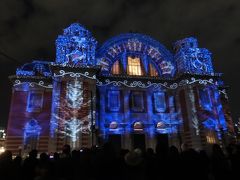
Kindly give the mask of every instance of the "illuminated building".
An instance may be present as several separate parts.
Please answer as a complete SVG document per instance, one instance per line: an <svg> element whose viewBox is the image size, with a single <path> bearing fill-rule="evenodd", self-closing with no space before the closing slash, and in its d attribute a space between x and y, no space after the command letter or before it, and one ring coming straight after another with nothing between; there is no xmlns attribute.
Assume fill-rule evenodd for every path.
<svg viewBox="0 0 240 180"><path fill-rule="evenodd" d="M199 48L197 40L191 37L173 43L173 51L167 50L161 43L146 35L131 33L124 34L111 38L101 45L97 45L97 42L86 28L79 24L73 24L64 30L63 34L58 36L56 43L56 60L49 62L37 60L24 65L16 70L16 75L10 76L13 85L11 105L8 124L7 137L7 149L17 152L19 147L26 151L36 147L40 152L45 151L51 152L60 151L64 144L70 144L73 148L90 147L95 144L100 145L106 141L111 141L120 147L129 149L137 147L154 147L158 143L172 144L178 146L183 142L194 148L205 148L208 144L225 142L234 135L234 130L228 104L226 89L221 78L222 74L214 72L212 64L211 54L207 49Z"/></svg>

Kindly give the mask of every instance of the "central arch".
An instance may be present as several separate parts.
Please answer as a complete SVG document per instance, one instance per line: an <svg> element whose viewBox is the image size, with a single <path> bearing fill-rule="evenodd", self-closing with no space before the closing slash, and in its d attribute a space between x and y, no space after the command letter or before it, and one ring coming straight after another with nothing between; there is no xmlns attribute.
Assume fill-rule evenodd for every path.
<svg viewBox="0 0 240 180"><path fill-rule="evenodd" d="M149 36L136 33L126 33L128 34L123 34L114 37L105 42L97 51L98 64L102 66L101 70L102 74L107 74L108 76L111 72L111 69L114 63L118 60L120 60L124 69L126 69L127 64L126 59L127 55L141 57L142 62L144 67L147 72L149 63L153 64L157 71L159 76L169 77L173 77L175 73L175 63L173 59L173 55L159 42L155 40Z"/></svg>

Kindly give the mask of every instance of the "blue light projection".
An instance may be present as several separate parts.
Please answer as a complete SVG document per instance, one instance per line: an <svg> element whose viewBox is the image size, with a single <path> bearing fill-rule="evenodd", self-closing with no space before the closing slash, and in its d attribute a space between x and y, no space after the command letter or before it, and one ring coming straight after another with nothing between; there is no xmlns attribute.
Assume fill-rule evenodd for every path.
<svg viewBox="0 0 240 180"><path fill-rule="evenodd" d="M199 90L200 100L201 105L204 110L212 111L212 101L210 97L210 96L209 92L210 94L209 88L203 88L205 89L201 89Z"/></svg>
<svg viewBox="0 0 240 180"><path fill-rule="evenodd" d="M211 54L207 49L203 48L198 48L198 44L196 39L191 37L190 38L186 38L182 40L180 40L173 44L176 51L175 58L177 65L178 73L186 73L206 75L213 75L214 72L213 69L211 57Z"/></svg>
<svg viewBox="0 0 240 180"><path fill-rule="evenodd" d="M83 89L81 79L82 77L96 80L96 84L99 92L99 111L97 113L96 127L100 129L102 135L105 139L108 134L146 133L152 137L156 134L168 134L177 133L182 124L181 113L177 109L175 95L168 97L166 92L194 85L208 86L212 86L216 87L223 84L222 80L217 80L219 84L215 83L217 79L213 79L214 72L211 60L211 53L206 49L198 47L198 43L196 39L191 37L180 40L174 43L175 55L166 49L162 44L148 36L140 34L134 33L121 34L108 40L101 46L97 49L97 42L86 28L78 23L75 23L64 29L63 35L59 35L56 41L56 65L62 65L58 75L54 74L53 86L52 109L52 116L50 124L50 134L53 138L57 128L62 125L64 126L62 133L69 138L72 143L73 147L76 147L80 132L87 133L91 132L91 126L89 115L80 120L76 114L66 119L59 117L60 108L69 108L74 112L80 108L83 104ZM204 110L209 111L215 109L215 114L211 114L202 122L205 128L219 130L220 126L225 132L226 126L222 104L221 104L218 91L214 91L214 95L215 103L211 100L208 87L200 92L201 104ZM149 75L149 64L153 65L157 72L158 76L156 81L138 79L133 81L127 78L121 81L112 76L111 71L113 64L118 60L124 72L118 76L126 75L128 63L128 56L139 57L145 73L145 77ZM34 61L17 69L16 76L34 76L53 77L49 67L50 62ZM41 129L36 120L31 120L26 125L24 129L24 141L27 141L28 137L39 137ZM66 66L73 67L86 67L90 68L97 65L101 66L101 73L89 76L89 72L67 71ZM61 99L60 84L57 80L62 78L67 74L71 79L67 82L66 95L63 100ZM177 76L185 73L192 74L192 78L175 81ZM198 110L193 108L192 118L198 125L199 121L195 118ZM197 79L193 75L207 75L212 77L208 80L201 77ZM65 103L66 107L60 107L60 101ZM196 103L192 92L192 104ZM103 78L107 76L111 77L108 80ZM99 81L99 75L103 80ZM161 77L164 81L158 81Z"/></svg>
<svg viewBox="0 0 240 180"><path fill-rule="evenodd" d="M208 128L206 129L218 130L218 123L216 119L209 117L208 119L203 122L204 127Z"/></svg>
<svg viewBox="0 0 240 180"><path fill-rule="evenodd" d="M97 43L95 39L92 36L91 32L89 31L83 26L77 23L73 23L75 24L71 24L68 28L64 29L64 31L63 35L59 35L56 41L56 63L66 65L77 66L75 67L83 66L96 65L95 51Z"/></svg>
<svg viewBox="0 0 240 180"><path fill-rule="evenodd" d="M148 107L148 114L150 111L149 118L147 117L144 112L131 112L131 104L135 99L131 97L132 92L128 91L126 92L120 87L115 87L109 86L107 87L100 87L99 91L103 94L106 94L103 92L108 92L108 98L101 97L99 102L103 108L109 109L109 104L118 104L118 108L113 111L100 111L99 114L100 114L97 118L97 127L99 127L103 135L104 139L107 139L108 134L121 134L123 135L127 133L145 133L152 137L156 134L168 134L177 133L180 125L183 123L178 117L178 113L176 112L166 113L161 111L160 113L154 111L154 106L156 106L154 103L153 93L150 93L148 89L147 93L148 91L151 95L148 98L148 104L153 104ZM165 97L158 99L160 104L165 104ZM164 92L160 91L161 96L164 96L166 94ZM123 102L119 104L114 101L121 101L121 98ZM141 98L136 101L146 101ZM142 107L144 102L141 103L137 102ZM117 98L111 97L112 96L116 96L117 91ZM119 94L123 94L123 96L118 96ZM127 105L128 108L122 108ZM167 107L164 107L165 111ZM113 101L115 102L110 102L108 101ZM139 91L136 92L139 93Z"/></svg>
<svg viewBox="0 0 240 180"><path fill-rule="evenodd" d="M52 139L55 135L55 133L58 127L59 118L58 116L59 112L60 100L60 83L58 83L58 82L54 80L53 83L52 100L51 114L50 125L50 136Z"/></svg>
<svg viewBox="0 0 240 180"><path fill-rule="evenodd" d="M82 128L81 129L82 125L82 124L80 120L74 117L68 121L65 121L65 128L64 132L65 136L69 137L70 138L70 142L73 148L74 148L78 145L76 144L78 139L79 139L79 133L81 132Z"/></svg>
<svg viewBox="0 0 240 180"><path fill-rule="evenodd" d="M32 61L34 62L24 64L24 65L19 68L17 68L16 73L17 76L38 76L51 77L51 73L52 74L50 70L49 65L50 62L42 61Z"/></svg>
<svg viewBox="0 0 240 180"><path fill-rule="evenodd" d="M83 85L82 81L76 79L73 81L69 81L67 84L67 92L66 97L67 95L66 99L67 97L68 106L75 109L79 109L81 106L83 102L83 90L82 83Z"/></svg>
<svg viewBox="0 0 240 180"><path fill-rule="evenodd" d="M227 129L227 126L226 121L224 116L223 107L221 103L219 91L218 93L218 90L215 90L214 93L214 98L216 102L216 107L217 113L216 111L216 116L218 119L219 126L218 128L223 130L224 131L228 130Z"/></svg>
<svg viewBox="0 0 240 180"><path fill-rule="evenodd" d="M42 129L38 123L37 120L33 119L32 119L26 123L23 130L24 130L24 145L28 145L33 146L30 148L36 148L36 143L38 139L41 132L41 128Z"/></svg>
<svg viewBox="0 0 240 180"><path fill-rule="evenodd" d="M209 129L213 129L218 132L220 133L220 131L225 131L227 130L227 126L226 121L224 115L223 108L220 100L220 96L219 92L215 89L213 92L213 105L211 111L209 111L209 115L207 119L206 120L202 122L205 128Z"/></svg>

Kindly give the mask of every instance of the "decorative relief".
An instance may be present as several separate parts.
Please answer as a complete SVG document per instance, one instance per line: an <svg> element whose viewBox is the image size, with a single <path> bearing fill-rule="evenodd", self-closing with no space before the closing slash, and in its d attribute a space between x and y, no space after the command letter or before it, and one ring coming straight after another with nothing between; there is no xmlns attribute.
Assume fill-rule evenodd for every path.
<svg viewBox="0 0 240 180"><path fill-rule="evenodd" d="M23 80L23 82L18 79L16 81L15 79L13 86L23 85L26 84L30 86L31 87L40 86L46 88L53 88L52 84L45 84L45 82L44 81L34 82L24 82Z"/></svg>
<svg viewBox="0 0 240 180"><path fill-rule="evenodd" d="M192 84L197 83L204 85L210 84L215 85L219 85L212 79L201 79L191 78L190 80L186 79L181 81L177 83L170 83L166 82L162 83L153 83L149 81L148 81L145 83L141 81L134 81L132 82L127 80L119 81L112 81L108 79L107 79L103 81L99 81L97 78L97 86L106 86L110 85L117 86L124 86L132 88L134 87L143 88L148 88L152 87L156 89L158 88L162 88L163 87L169 89L176 89L179 87Z"/></svg>
<svg viewBox="0 0 240 180"><path fill-rule="evenodd" d="M102 69L102 70L106 72L110 72L111 68L111 65L115 62L117 58L125 56L128 54L137 54L142 57L140 58L147 57L153 61L154 61L157 66L157 69L161 71L163 75L172 76L174 75L175 69L175 65L174 63L172 54L163 46L158 42L154 40L150 37L145 35L137 34L123 34L121 35L113 38L105 43L99 50L99 56L100 60L99 64L103 64L104 65ZM107 66L105 65L106 61L107 58L107 62L108 60Z"/></svg>
<svg viewBox="0 0 240 180"><path fill-rule="evenodd" d="M224 95L225 98L228 99L228 95L227 94L226 89L222 89L224 90L219 90L219 93Z"/></svg>
<svg viewBox="0 0 240 180"><path fill-rule="evenodd" d="M96 79L96 75L92 75L92 77L89 72L81 73L70 72L66 72L63 70L59 70L59 71L58 75L57 73L54 73L54 77L62 77L68 75L71 77L77 77L75 78L81 77L85 77L91 79Z"/></svg>

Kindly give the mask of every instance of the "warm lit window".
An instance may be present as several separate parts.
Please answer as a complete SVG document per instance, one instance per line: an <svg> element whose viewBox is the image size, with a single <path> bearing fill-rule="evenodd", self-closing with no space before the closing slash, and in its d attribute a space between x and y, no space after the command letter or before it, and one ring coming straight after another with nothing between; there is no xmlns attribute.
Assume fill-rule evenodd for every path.
<svg viewBox="0 0 240 180"><path fill-rule="evenodd" d="M120 65L119 61L117 61L113 64L112 69L112 74L120 74Z"/></svg>
<svg viewBox="0 0 240 180"><path fill-rule="evenodd" d="M167 107L165 96L165 92L155 92L153 93L154 103L154 108L156 113L161 113L166 111Z"/></svg>
<svg viewBox="0 0 240 180"><path fill-rule="evenodd" d="M134 75L139 76L143 75L142 67L141 66L141 62L140 58L136 57L132 58L133 57L128 57L128 61L127 74L130 75Z"/></svg>
<svg viewBox="0 0 240 180"><path fill-rule="evenodd" d="M158 74L155 68L151 63L149 68L150 76L158 76Z"/></svg>
<svg viewBox="0 0 240 180"><path fill-rule="evenodd" d="M214 133L213 132L209 132L206 137L207 141L207 143L211 144L215 144L216 143L216 139Z"/></svg>

